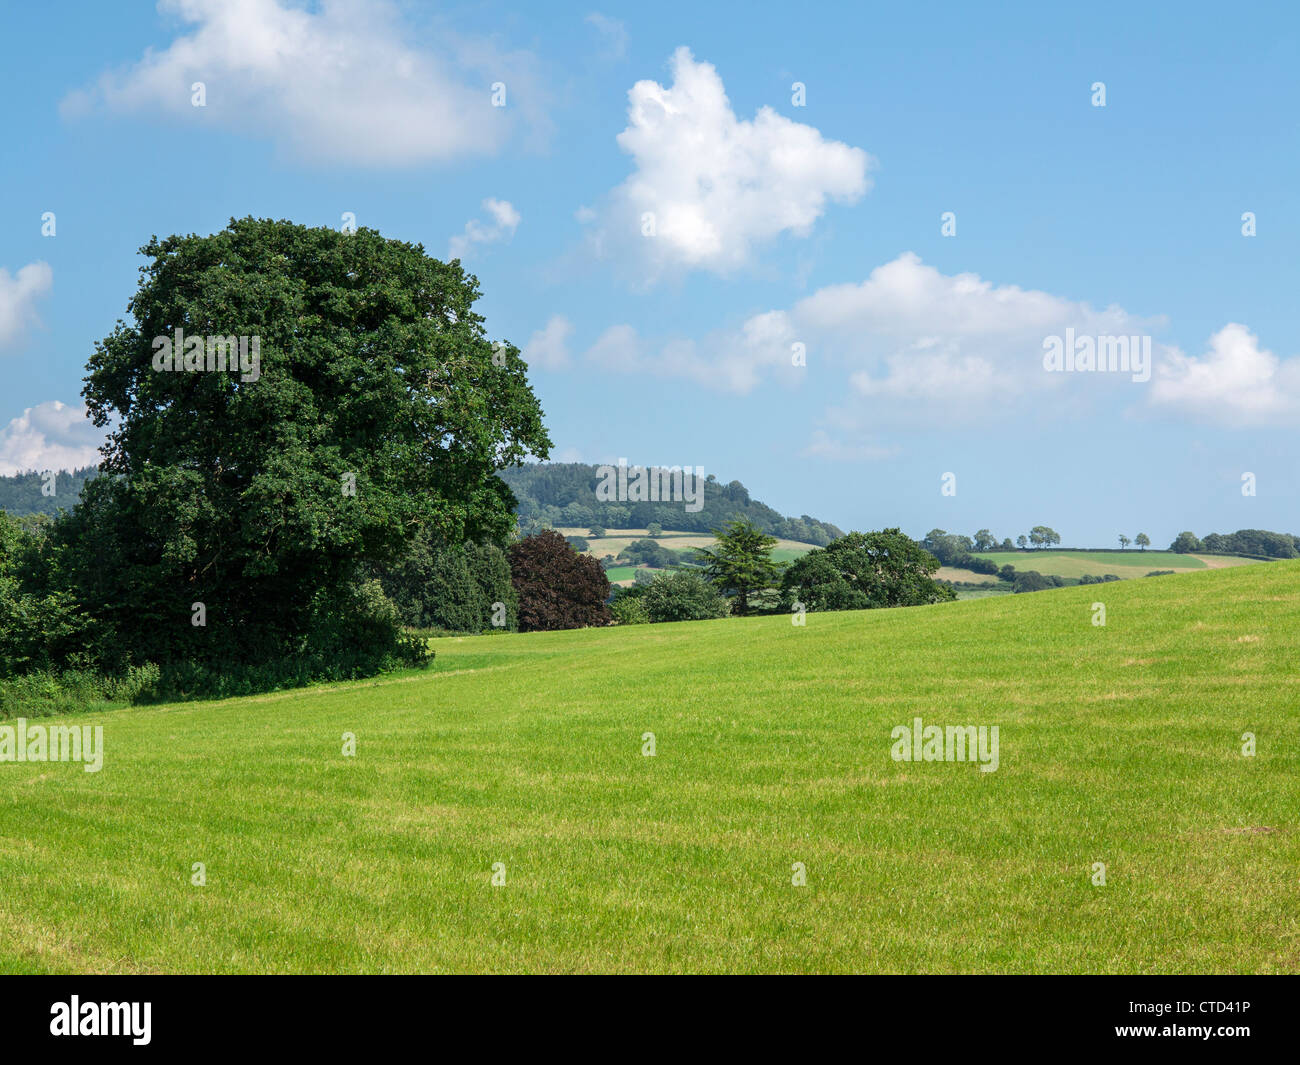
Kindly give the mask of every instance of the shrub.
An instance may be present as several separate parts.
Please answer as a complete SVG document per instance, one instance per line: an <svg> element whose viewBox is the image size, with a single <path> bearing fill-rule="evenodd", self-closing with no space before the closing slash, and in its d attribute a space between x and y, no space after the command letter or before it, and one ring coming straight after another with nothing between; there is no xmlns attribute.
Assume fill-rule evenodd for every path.
<svg viewBox="0 0 1300 1065"><path fill-rule="evenodd" d="M610 606L610 611L615 622L619 624L642 624L651 622L651 618L642 597L638 595L622 595L616 594Z"/></svg>
<svg viewBox="0 0 1300 1065"><path fill-rule="evenodd" d="M647 585L642 599L650 620L654 622L697 620L725 617L730 613L728 602L703 575L694 571L684 570L660 575Z"/></svg>
<svg viewBox="0 0 1300 1065"><path fill-rule="evenodd" d="M1042 590L1056 586L1050 579L1035 571L1025 571L1018 574L1014 582L1013 589L1014 593L1024 593Z"/></svg>

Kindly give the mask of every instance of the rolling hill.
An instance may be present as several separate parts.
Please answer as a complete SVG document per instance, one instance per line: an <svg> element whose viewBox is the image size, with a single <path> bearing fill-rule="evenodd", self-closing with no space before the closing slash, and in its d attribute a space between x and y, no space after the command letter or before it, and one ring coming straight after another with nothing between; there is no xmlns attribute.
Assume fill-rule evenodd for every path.
<svg viewBox="0 0 1300 1065"><path fill-rule="evenodd" d="M617 555L636 540L650 538L647 529L606 529L606 537L594 538L587 536L588 529L580 527L562 527L555 530L565 536L580 536L588 541L588 549L583 552L599 559L607 555ZM678 530L665 530L654 540L667 550L686 553L696 548L713 546L717 541L712 534ZM771 553L772 558L779 562L790 562L813 550L815 545L779 538ZM619 566L606 571L607 578L614 584L631 584L637 568L647 569L650 573L659 571L651 567Z"/></svg>
<svg viewBox="0 0 1300 1065"><path fill-rule="evenodd" d="M1300 967L1300 850L1295 783L1300 776L1300 561L906 609L809 615L803 628L777 617L439 640L433 671L226 701L95 712L57 723L104 725L104 769L92 774L73 764L0 763L0 970L11 972L591 971L1296 972ZM920 718L927 724L1000 727L999 768L989 773L968 762L895 762L891 732ZM342 755L343 733L356 735L356 756ZM1093 625L1095 601L1106 605L1106 626Z"/></svg>
<svg viewBox="0 0 1300 1065"><path fill-rule="evenodd" d="M1123 551L1031 550L1027 551L995 552L982 551L972 552L974 557L995 561L999 566L1009 564L1019 572L1031 571L1068 578L1112 574L1121 578L1143 577L1154 571L1191 572L1208 568L1217 568L1252 564L1255 559L1220 555L1199 555L1160 551ZM937 576L947 580L996 584L995 577L956 567L943 567Z"/></svg>

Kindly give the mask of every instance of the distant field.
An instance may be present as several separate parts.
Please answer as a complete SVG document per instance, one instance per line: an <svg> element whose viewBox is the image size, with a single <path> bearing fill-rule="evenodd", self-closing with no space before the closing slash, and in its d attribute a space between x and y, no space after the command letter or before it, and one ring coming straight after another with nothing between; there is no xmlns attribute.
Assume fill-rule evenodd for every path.
<svg viewBox="0 0 1300 1065"><path fill-rule="evenodd" d="M999 578L992 575L978 573L974 571L956 567L941 566L935 574L935 578L948 581L995 585L999 583Z"/></svg>
<svg viewBox="0 0 1300 1065"><path fill-rule="evenodd" d="M1099 576L1110 573L1120 577L1141 577L1153 570L1171 570L1181 572L1248 564L1254 560L1227 556L1198 556L1162 551L1130 551L1122 552L1029 550L1008 552L971 552L976 557L993 560L1000 565L1011 564L1018 571L1032 571L1064 577ZM973 579L968 577L948 579Z"/></svg>
<svg viewBox="0 0 1300 1065"><path fill-rule="evenodd" d="M616 556L635 540L651 538L646 529L607 529L605 537L597 539L589 538L587 529L574 527L557 527L555 531L565 536L581 536L589 541L588 553L600 558L607 554ZM669 550L681 551L703 547L713 547L716 539L708 533L666 530L655 540ZM814 545L779 538L771 556L778 561L792 561L814 549Z"/></svg>
<svg viewBox="0 0 1300 1065"><path fill-rule="evenodd" d="M1013 594L1009 585L1004 584L992 585L985 588L977 589L960 589L956 591L957 600L978 599Z"/></svg>
<svg viewBox="0 0 1300 1065"><path fill-rule="evenodd" d="M1295 973L1300 967L1300 709L1300 560L907 609L809 615L801 628L784 616L438 639L433 670L246 698L90 713L46 722L104 726L103 772L61 763L0 763L0 973L340 972L756 972ZM972 763L893 761L891 730L918 717L927 725L999 725L999 769L985 773ZM356 734L356 757L341 755L343 733ZM1097 598L1107 605L1107 626L1092 625ZM1241 735L1258 737L1257 754L1244 758ZM655 757L642 756L646 732L656 739Z"/></svg>

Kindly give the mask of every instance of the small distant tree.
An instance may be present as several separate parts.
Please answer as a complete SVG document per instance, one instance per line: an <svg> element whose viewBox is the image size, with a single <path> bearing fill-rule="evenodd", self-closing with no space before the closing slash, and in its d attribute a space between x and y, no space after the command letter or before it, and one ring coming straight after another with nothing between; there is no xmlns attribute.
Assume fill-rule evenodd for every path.
<svg viewBox="0 0 1300 1065"><path fill-rule="evenodd" d="M1120 534L1118 538L1121 548L1121 550L1125 550L1132 541L1124 534Z"/></svg>
<svg viewBox="0 0 1300 1065"><path fill-rule="evenodd" d="M1144 550L1149 547L1151 542L1149 537L1144 533L1138 533L1134 542L1139 546L1140 550Z"/></svg>
<svg viewBox="0 0 1300 1065"><path fill-rule="evenodd" d="M666 569L678 564L678 555L651 539L640 539L633 542L623 549L618 556L622 564L645 565L660 569Z"/></svg>
<svg viewBox="0 0 1300 1065"><path fill-rule="evenodd" d="M1009 537L1003 540L1000 550L1005 551L1010 551L1014 549L1013 543Z"/></svg>
<svg viewBox="0 0 1300 1065"><path fill-rule="evenodd" d="M606 601L610 594L610 584L599 561L593 557L576 553L559 533L548 530L519 541L511 546L509 553L512 583L518 600L518 626L520 631L539 631L575 628L609 624L611 617Z"/></svg>
<svg viewBox="0 0 1300 1065"><path fill-rule="evenodd" d="M657 538L661 536L663 532L662 526L658 523L652 521L647 527L647 533L652 538Z"/></svg>
<svg viewBox="0 0 1300 1065"><path fill-rule="evenodd" d="M1200 539L1188 530L1180 533L1171 545L1170 550L1177 553L1185 553L1203 550L1203 545Z"/></svg>
<svg viewBox="0 0 1300 1065"><path fill-rule="evenodd" d="M743 616L749 613L750 597L773 587L780 573L780 566L772 560L770 552L777 542L776 538L763 533L748 519L737 519L727 523L724 530L713 530L718 544L713 548L701 548L697 552L709 577L719 589L735 595L734 613Z"/></svg>
<svg viewBox="0 0 1300 1065"><path fill-rule="evenodd" d="M1049 527L1039 525L1030 530L1029 540L1034 546L1040 549L1061 543L1061 536Z"/></svg>
<svg viewBox="0 0 1300 1065"><path fill-rule="evenodd" d="M1028 571L1017 574L1012 590L1017 594L1044 590L1055 586L1051 580L1036 571Z"/></svg>
<svg viewBox="0 0 1300 1065"><path fill-rule="evenodd" d="M1020 550L1026 550L1028 546L1027 538L1023 533L1017 537L1016 543Z"/></svg>
<svg viewBox="0 0 1300 1065"><path fill-rule="evenodd" d="M595 539L605 538L606 530L603 526L593 525L589 530L588 534L590 538Z"/></svg>
<svg viewBox="0 0 1300 1065"><path fill-rule="evenodd" d="M975 550L984 551L990 550L996 546L997 541L988 528L979 530L975 535L973 542Z"/></svg>

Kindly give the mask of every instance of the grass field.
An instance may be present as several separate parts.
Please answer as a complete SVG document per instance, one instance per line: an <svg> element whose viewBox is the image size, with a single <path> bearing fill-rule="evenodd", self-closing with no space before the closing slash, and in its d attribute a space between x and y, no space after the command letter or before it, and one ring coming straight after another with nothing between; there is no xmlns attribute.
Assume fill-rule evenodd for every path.
<svg viewBox="0 0 1300 1065"><path fill-rule="evenodd" d="M1154 570L1172 570L1177 573L1212 568L1250 564L1253 560L1228 556L1199 556L1163 551L1142 551L1132 550L1123 552L1030 550L1007 552L971 552L976 557L993 560L1000 565L1011 564L1018 571L1031 571L1064 577L1099 576L1110 574L1126 578L1141 577ZM980 579L976 576L949 579Z"/></svg>
<svg viewBox="0 0 1300 1065"><path fill-rule="evenodd" d="M259 697L82 715L72 723L104 725L104 769L91 775L75 764L0 764L0 970L26 972L143 971L768 971L1289 972L1300 970L1300 709L1300 561L899 610L809 615L802 629L779 617L438 640L434 671ZM892 761L890 730L918 715L928 724L999 725L1000 768L986 774L970 763ZM341 756L342 733L356 733L356 757ZM206 863L206 887L190 884L194 862ZM1258 754L1243 758L1241 735L1257 736ZM807 886L791 885L793 863L805 863ZM1092 625L1095 601L1105 601L1107 626ZM1091 884L1095 862L1106 863L1106 886ZM656 756L642 756L644 733L655 733ZM505 886L491 886L496 862L504 863Z"/></svg>
<svg viewBox="0 0 1300 1065"><path fill-rule="evenodd" d="M602 559L606 554L616 556L635 540L650 537L646 529L606 530L608 536L594 539L587 536L588 529L573 527L563 527L555 530L565 536L581 536L588 539L589 547L585 553ZM712 535L689 532L666 530L655 540L668 550L682 552L701 547L711 547L717 542ZM779 539L770 556L777 562L786 563L794 561L814 549L813 545L783 539ZM613 584L626 586L633 583L637 566L617 566L606 571L607 578ZM656 574L663 571L647 567L646 572Z"/></svg>
<svg viewBox="0 0 1300 1065"><path fill-rule="evenodd" d="M607 530L604 538L593 539L587 536L588 529L573 527L565 527L554 530L565 536L581 536L589 540L589 548L586 553L601 557L607 554L617 555L635 540L649 538L648 530L643 529ZM655 540L669 550L682 551L702 547L712 547L717 542L711 534L666 530ZM779 538L771 554L778 561L791 561L811 551L814 545Z"/></svg>

